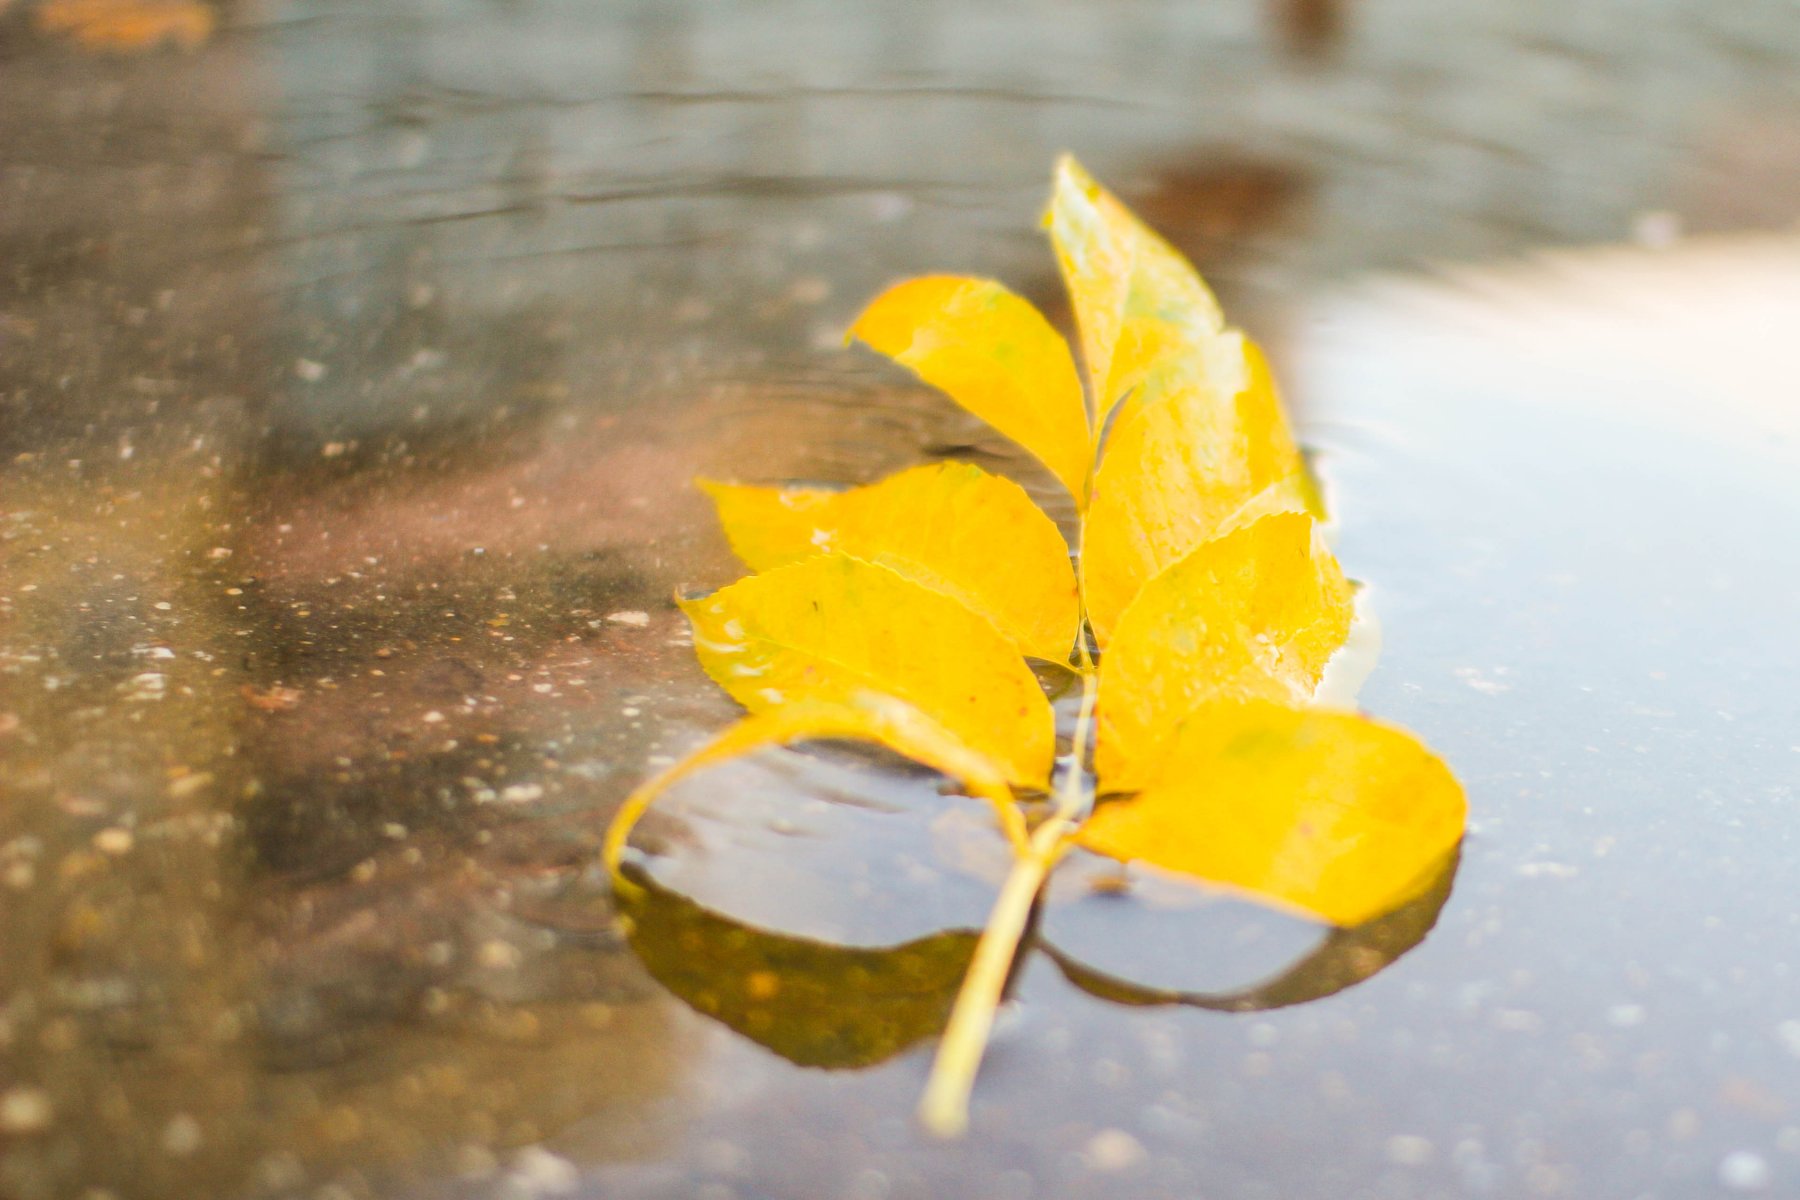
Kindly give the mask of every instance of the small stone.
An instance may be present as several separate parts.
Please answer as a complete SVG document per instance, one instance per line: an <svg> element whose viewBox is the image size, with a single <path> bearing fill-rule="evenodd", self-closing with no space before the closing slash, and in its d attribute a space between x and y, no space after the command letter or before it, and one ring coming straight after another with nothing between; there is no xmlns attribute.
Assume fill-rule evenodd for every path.
<svg viewBox="0 0 1800 1200"><path fill-rule="evenodd" d="M497 970L516 970L522 961L521 952L517 947L507 942L497 939L484 942L477 953L477 960L482 967Z"/></svg>
<svg viewBox="0 0 1800 1200"><path fill-rule="evenodd" d="M1144 1160L1147 1152L1141 1143L1128 1132L1114 1127L1099 1131L1090 1139L1081 1154L1086 1164L1093 1171L1112 1172L1127 1170Z"/></svg>
<svg viewBox="0 0 1800 1200"><path fill-rule="evenodd" d="M299 1159L290 1153L278 1152L262 1159L256 1164L255 1177L264 1191L289 1191L300 1188L306 1181L306 1171Z"/></svg>
<svg viewBox="0 0 1800 1200"><path fill-rule="evenodd" d="M1770 1185L1772 1172L1766 1159L1755 1152L1740 1150L1726 1155L1721 1161L1718 1168L1718 1178L1722 1186L1734 1191L1743 1192L1762 1191Z"/></svg>
<svg viewBox="0 0 1800 1200"><path fill-rule="evenodd" d="M527 803L540 799L545 793L544 786L536 784L515 784L503 788L500 793L500 798L503 802L512 803Z"/></svg>
<svg viewBox="0 0 1800 1200"><path fill-rule="evenodd" d="M95 834L92 839L95 849L110 856L122 856L130 852L134 843L134 837L130 830L117 826L104 829Z"/></svg>
<svg viewBox="0 0 1800 1200"><path fill-rule="evenodd" d="M157 701L163 699L167 691L167 678L159 672L144 672L135 676L127 683L120 687L126 701L141 702Z"/></svg>
<svg viewBox="0 0 1800 1200"><path fill-rule="evenodd" d="M21 1086L12 1088L0 1094L0 1133L23 1135L38 1133L48 1128L54 1118L54 1110L47 1093L37 1087Z"/></svg>
<svg viewBox="0 0 1800 1200"><path fill-rule="evenodd" d="M1681 240L1683 231L1682 219L1678 214L1665 210L1648 210L1636 214L1632 221L1632 238L1641 246L1651 249L1667 249Z"/></svg>
<svg viewBox="0 0 1800 1200"><path fill-rule="evenodd" d="M649 614L643 611L629 610L622 610L607 614L605 619L610 623L639 628L647 627L650 621Z"/></svg>
<svg viewBox="0 0 1800 1200"><path fill-rule="evenodd" d="M165 1153L175 1157L189 1157L199 1149L203 1140L202 1129L199 1122L191 1115L183 1113L172 1118L164 1128L161 1135L160 1144Z"/></svg>
<svg viewBox="0 0 1800 1200"><path fill-rule="evenodd" d="M508 1178L532 1196L566 1195L574 1192L580 1184L579 1171L571 1161L538 1146L530 1146L522 1150L515 1156Z"/></svg>
<svg viewBox="0 0 1800 1200"><path fill-rule="evenodd" d="M1647 1014L1643 1006L1627 1003L1612 1006L1608 1011L1607 1016L1608 1023L1617 1028L1630 1028L1642 1024Z"/></svg>
<svg viewBox="0 0 1800 1200"><path fill-rule="evenodd" d="M1426 1165L1432 1158L1434 1151L1433 1143L1425 1137L1414 1135L1396 1135L1389 1138L1385 1147L1385 1153L1389 1162L1399 1166L1418 1167Z"/></svg>

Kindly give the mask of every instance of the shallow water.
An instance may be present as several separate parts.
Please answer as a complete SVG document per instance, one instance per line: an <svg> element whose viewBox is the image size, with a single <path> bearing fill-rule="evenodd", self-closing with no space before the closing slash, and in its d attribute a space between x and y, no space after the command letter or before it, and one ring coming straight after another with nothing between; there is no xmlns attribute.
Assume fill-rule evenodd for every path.
<svg viewBox="0 0 1800 1200"><path fill-rule="evenodd" d="M0 11L0 1194L10 1197L1121 1197L1698 1196L1800 1184L1800 1030L1790 878L1800 744L1797 327L1800 19L1789 5L1285 4L549 4L233 5L201 48L106 54L37 30L33 0ZM1353 945L1238 904L1155 890L1121 902L1073 862L1045 908L1045 936L1091 969L1215 999L1214 1007L1117 1004L1093 978L1034 953L980 1079L969 1139L928 1143L910 1122L942 993L1003 867L979 807L881 759L775 753L690 784L643 830L657 879L785 941L666 916L626 942L594 853L608 813L637 780L731 716L695 666L671 591L736 573L690 478L861 480L935 456L967 457L1052 488L947 406L837 339L860 302L893 275L945 269L993 273L1054 307L1054 272L1033 221L1054 152L1072 148L1201 262L1237 319L1268 344L1331 493L1340 553L1380 613L1384 646L1361 700L1443 751L1469 789L1474 821L1448 899ZM909 958L813 955L817 937L873 948L918 941ZM776 959L796 1023L774 1024L759 975Z"/></svg>

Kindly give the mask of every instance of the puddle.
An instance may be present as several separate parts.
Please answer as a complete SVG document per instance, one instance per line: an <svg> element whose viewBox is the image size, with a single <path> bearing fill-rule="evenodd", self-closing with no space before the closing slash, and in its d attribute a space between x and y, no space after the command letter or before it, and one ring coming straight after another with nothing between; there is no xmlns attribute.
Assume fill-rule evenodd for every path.
<svg viewBox="0 0 1800 1200"><path fill-rule="evenodd" d="M39 22L37 0L0 3L0 1190L23 1200L186 1197L1037 1198L1780 1194L1800 1180L1791 863L1800 726L1793 287L1800 158L1790 95L1800 24L1785 6L1677 5L1577 23L1519 4L1017 6L622 5L222 5L202 36L193 4L81 38ZM1071 147L1193 254L1272 355L1331 494L1340 555L1381 622L1381 649L1359 700L1440 749L1468 787L1474 824L1453 877L1388 923L1340 936L1203 894L1117 896L1079 860L1058 880L1016 991L978 1085L968 1140L926 1142L911 1121L935 1026L1000 869L979 807L882 758L772 754L691 781L642 830L653 878L674 891L622 932L596 853L607 816L634 784L732 717L697 669L672 593L737 574L692 477L853 483L945 456L1015 475L1059 517L1056 486L949 407L838 339L860 302L897 274L977 269L1057 306L1034 218L1053 153Z"/></svg>

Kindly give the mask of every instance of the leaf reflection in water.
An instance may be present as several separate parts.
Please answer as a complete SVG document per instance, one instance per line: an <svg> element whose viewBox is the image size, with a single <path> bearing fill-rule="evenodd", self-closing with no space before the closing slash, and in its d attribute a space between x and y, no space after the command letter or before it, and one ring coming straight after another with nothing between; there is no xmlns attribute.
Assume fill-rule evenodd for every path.
<svg viewBox="0 0 1800 1200"><path fill-rule="evenodd" d="M1278 973L1239 990L1190 991L1127 980L1089 965L1046 942L1038 943L1071 983L1094 996L1129 1006L1179 1005L1223 1012L1267 1011L1327 998L1373 977L1423 942L1434 926L1451 893L1461 857L1460 845L1442 860L1429 884L1416 898L1401 907L1358 926L1332 929L1312 950Z"/></svg>
<svg viewBox="0 0 1800 1200"><path fill-rule="evenodd" d="M737 922L663 887L634 865L626 868L637 888L620 896L630 943L651 976L687 1005L799 1066L848 1070L877 1065L942 1032L978 939L975 930L946 930L888 947L855 947L785 934ZM1098 998L1134 1007L1177 1005L1223 1012L1261 1011L1297 1005L1333 995L1375 976L1422 942L1432 929L1452 889L1461 849L1444 858L1427 889L1403 907L1355 928L1335 929L1285 969L1239 990L1197 992L1128 980L1090 966L1039 937L1030 946L1044 951L1071 984Z"/></svg>
<svg viewBox="0 0 1800 1200"><path fill-rule="evenodd" d="M630 943L651 975L684 1003L798 1065L836 1069L873 1066L942 1031L979 935L971 930L944 931L888 947L850 947L768 931L733 921L655 883L643 873L626 868L642 890L620 895Z"/></svg>

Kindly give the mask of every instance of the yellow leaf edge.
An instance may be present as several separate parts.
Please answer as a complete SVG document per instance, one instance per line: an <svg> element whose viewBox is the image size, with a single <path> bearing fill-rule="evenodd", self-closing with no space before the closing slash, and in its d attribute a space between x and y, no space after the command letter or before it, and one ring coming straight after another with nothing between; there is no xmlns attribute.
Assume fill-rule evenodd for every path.
<svg viewBox="0 0 1800 1200"><path fill-rule="evenodd" d="M844 333L846 345L857 341L897 363L1030 453L1069 491L1079 509L1086 506L1089 481L1098 450L1091 407L1069 343L1034 304L991 277L929 274L898 279L869 301ZM1033 381L1034 402L1018 407L989 408L941 376L930 339L922 350L918 338L927 326L926 315L948 324L967 321L967 314L958 311L957 302L982 295L990 305L1004 306L1015 323L1013 333L1037 343L1039 378ZM964 340L975 346L992 330L969 329ZM1005 352L988 355L996 367L1018 356ZM921 296L936 303L919 304Z"/></svg>
<svg viewBox="0 0 1800 1200"><path fill-rule="evenodd" d="M1240 509L1251 517L1194 546L1143 584L1112 626L1098 666L1101 691L1093 763L1103 795L1140 791L1149 775L1159 768L1181 727L1195 711L1209 704L1259 698L1286 702L1296 708L1330 708L1320 697L1320 682L1332 663L1343 653L1358 622L1357 593L1328 544L1323 526L1309 512L1277 506L1268 511L1254 511L1258 497ZM1165 720L1134 728L1125 748L1119 746L1121 722L1107 702L1108 689L1129 699L1144 689L1141 680L1127 673L1147 654L1138 644L1156 632L1156 610L1205 594L1186 582L1223 555L1246 545L1253 556L1302 549L1307 562L1286 584L1290 595L1306 589L1324 603L1308 623L1293 626L1280 654L1285 671L1277 671L1265 662L1229 681L1237 693L1192 694ZM1321 640L1324 653L1315 664L1292 662L1286 650L1308 631ZM1245 563L1260 570L1270 564L1254 556Z"/></svg>
<svg viewBox="0 0 1800 1200"><path fill-rule="evenodd" d="M989 802L1005 835L1015 848L1024 847L1028 837L1024 817L1004 776L926 714L896 698L870 692L859 695L851 706L800 701L776 710L746 716L630 792L604 832L602 858L616 886L634 894L642 889L623 872L623 857L633 829L662 793L691 774L769 746L802 740L835 738L873 742L957 779L975 795Z"/></svg>
<svg viewBox="0 0 1800 1200"><path fill-rule="evenodd" d="M1354 906L1314 907L1294 900L1277 892L1160 863L1143 854L1122 854L1098 844L1097 830L1105 829L1107 810L1123 814L1165 786L1165 777L1153 778L1133 792L1111 798L1070 834L1070 842L1103 857L1144 866L1170 878L1223 891L1277 911L1340 928L1356 928L1406 905L1432 886L1447 856L1457 852L1466 836L1468 807L1466 790L1444 759L1411 731L1356 711L1319 707L1303 708L1266 701L1224 701L1194 710L1183 724L1192 725L1220 712L1262 710L1293 719L1348 722L1417 754L1410 773L1439 789L1439 798L1447 801L1429 823L1422 853L1411 856L1416 865L1399 885L1380 892L1380 898ZM1164 755L1157 769L1165 775L1180 753L1175 749ZM1168 848L1165 840L1157 849Z"/></svg>
<svg viewBox="0 0 1800 1200"><path fill-rule="evenodd" d="M868 484L841 489L804 484L760 485L698 477L693 484L712 501L718 523L735 555L753 572L762 572L832 549L885 566L918 584L957 601L988 620L1026 656L1067 667L1082 625L1080 585L1067 541L1054 521L1017 482L959 459L905 467ZM835 535L854 523L857 502L872 502L885 491L922 483L926 487L942 483L971 485L993 489L986 506L1000 505L1032 527L1018 529L1015 548L1030 548L1041 557L1036 572L1048 577L1060 611L1007 611L993 596L959 578L958 564L902 548L883 548L878 536L841 547ZM758 537L759 527L777 527L792 514L815 512L834 535L828 545L809 544L803 552L780 552L770 544L778 539Z"/></svg>
<svg viewBox="0 0 1800 1200"><path fill-rule="evenodd" d="M753 638L855 681L834 700L816 700L823 705L845 705L849 696L875 697L906 709L1003 774L1010 783L1027 790L1044 787L1052 772L1055 758L1054 714L1040 682L1020 651L991 620L956 597L923 584L888 565L833 550L749 575L701 596L676 594L675 601L693 627L697 657L708 675L751 713L762 716L809 702L772 696L721 661L755 624ZM812 595L812 609L819 611L821 593L809 593L794 581L812 575L826 583L852 581L866 587L899 589L884 597L889 603L909 591L899 609L918 616L937 606L933 619L962 625L961 633L969 636L959 670L975 655L988 658L990 693L1005 690L1024 705L1016 713L1027 741L1010 745L974 734L993 735L1000 713L989 711L989 724L956 727L910 694L913 689L881 678L867 666L844 662L838 648L789 643L782 630L765 627L769 614L779 624L784 614L778 605L785 595ZM767 603L772 596L778 606L759 616L749 607ZM932 630L914 631L928 645ZM865 596L860 607L874 612Z"/></svg>

